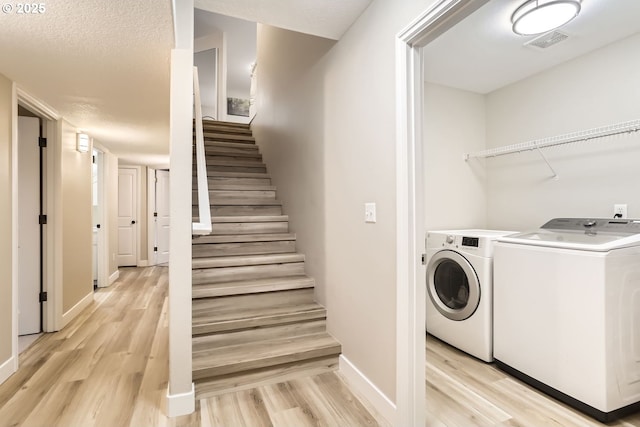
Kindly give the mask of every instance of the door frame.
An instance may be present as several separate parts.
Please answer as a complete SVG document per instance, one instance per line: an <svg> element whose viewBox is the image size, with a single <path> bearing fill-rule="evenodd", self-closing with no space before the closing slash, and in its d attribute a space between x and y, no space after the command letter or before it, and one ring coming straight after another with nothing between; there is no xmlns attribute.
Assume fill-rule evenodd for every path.
<svg viewBox="0 0 640 427"><path fill-rule="evenodd" d="M96 163L98 166L98 206L100 210L101 222L101 226L98 235L97 249L98 253L97 256L98 260L97 283L98 288L107 287L110 285L109 276L109 257L108 242L110 229L109 226L109 215L108 199L106 191L107 174L105 164L105 155L110 151L94 140L92 140L92 148L98 152Z"/></svg>
<svg viewBox="0 0 640 427"><path fill-rule="evenodd" d="M62 322L62 272L60 268L62 264L62 247L59 235L62 223L62 208L59 203L61 193L59 133L61 117L55 109L31 95L14 82L12 88L12 139L11 143L12 215L12 332L13 336L12 347L12 355L14 362L14 371L18 369L18 260L19 256L18 247L18 159L17 155L18 141L18 104L26 108L41 118L43 126L43 133L47 139L47 153L44 166L45 170L44 180L45 184L44 196L48 223L44 233L43 288L47 293L49 299L43 305L43 331L52 332L59 330Z"/></svg>
<svg viewBox="0 0 640 427"><path fill-rule="evenodd" d="M396 207L397 220L396 231L397 238L396 251L396 288L397 292L396 323L397 348L396 357L396 415L395 426L424 425L426 413L425 374L425 317L426 301L425 268L422 264L422 255L425 251L424 240L425 235L424 212L425 199L423 177L423 136L422 129L424 93L422 48L490 0L439 0L409 24L396 38Z"/></svg>

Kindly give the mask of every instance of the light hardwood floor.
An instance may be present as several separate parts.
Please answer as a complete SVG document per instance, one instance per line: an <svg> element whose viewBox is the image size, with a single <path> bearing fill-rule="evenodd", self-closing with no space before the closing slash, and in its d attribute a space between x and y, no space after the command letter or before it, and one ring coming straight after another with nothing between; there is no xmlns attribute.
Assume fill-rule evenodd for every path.
<svg viewBox="0 0 640 427"><path fill-rule="evenodd" d="M20 370L0 386L0 426L73 427L106 426L111 427L184 426L375 426L380 424L349 390L337 373L329 373L200 400L196 404L196 413L168 420L163 409L168 376L167 267L121 268L120 279L110 287L96 291L95 302L59 333L44 334L20 356Z"/></svg>
<svg viewBox="0 0 640 427"><path fill-rule="evenodd" d="M606 426L549 397L502 372L493 365L482 362L428 335L426 365L427 427L487 427L491 426L532 427L595 427ZM640 427L640 413L619 420L608 425L612 427Z"/></svg>

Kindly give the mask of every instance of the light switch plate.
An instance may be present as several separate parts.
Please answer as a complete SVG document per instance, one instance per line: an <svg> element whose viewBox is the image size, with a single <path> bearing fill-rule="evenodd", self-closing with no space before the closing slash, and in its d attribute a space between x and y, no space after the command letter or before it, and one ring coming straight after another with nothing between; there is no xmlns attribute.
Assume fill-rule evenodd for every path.
<svg viewBox="0 0 640 427"><path fill-rule="evenodd" d="M365 203L365 222L368 223L375 223L376 221L376 203Z"/></svg>

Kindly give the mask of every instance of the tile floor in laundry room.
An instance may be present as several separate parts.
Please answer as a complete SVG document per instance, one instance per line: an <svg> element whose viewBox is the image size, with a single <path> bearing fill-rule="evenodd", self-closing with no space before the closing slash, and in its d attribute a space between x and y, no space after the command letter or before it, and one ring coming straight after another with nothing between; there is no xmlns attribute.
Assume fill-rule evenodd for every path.
<svg viewBox="0 0 640 427"><path fill-rule="evenodd" d="M495 365L482 362L433 337L428 334L426 348L426 365L427 427L487 427L504 426L517 427L594 427L598 426L623 427L640 427L640 413L628 416L609 424L603 424L542 393L499 370Z"/></svg>

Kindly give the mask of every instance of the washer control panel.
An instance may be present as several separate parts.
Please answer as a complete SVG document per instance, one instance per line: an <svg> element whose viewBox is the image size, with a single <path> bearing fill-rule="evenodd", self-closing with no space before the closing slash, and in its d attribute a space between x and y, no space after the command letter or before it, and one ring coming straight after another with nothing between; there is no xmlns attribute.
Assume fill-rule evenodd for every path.
<svg viewBox="0 0 640 427"><path fill-rule="evenodd" d="M640 234L640 219L621 219L575 218L555 218L544 224L541 228L552 230L576 230L574 231L587 230L590 232L602 231L603 232L610 232L620 234Z"/></svg>

